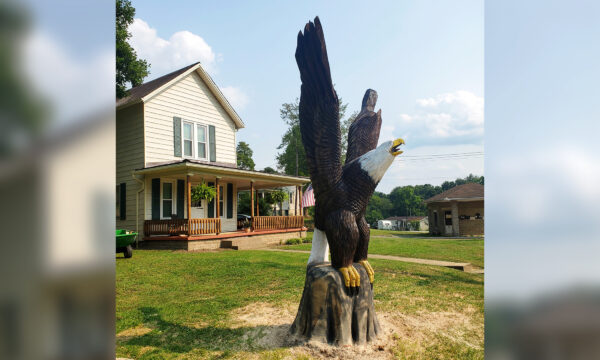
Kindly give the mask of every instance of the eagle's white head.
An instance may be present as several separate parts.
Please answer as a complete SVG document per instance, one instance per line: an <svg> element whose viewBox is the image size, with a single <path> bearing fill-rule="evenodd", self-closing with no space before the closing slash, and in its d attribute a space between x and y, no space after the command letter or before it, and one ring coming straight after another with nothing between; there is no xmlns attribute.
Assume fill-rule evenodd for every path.
<svg viewBox="0 0 600 360"><path fill-rule="evenodd" d="M404 152L398 149L399 147L404 144L404 140L400 138L393 141L388 141L383 143L376 148L366 153L358 158L361 168L366 171L376 184L380 181L387 170L394 160L395 156L402 154Z"/></svg>

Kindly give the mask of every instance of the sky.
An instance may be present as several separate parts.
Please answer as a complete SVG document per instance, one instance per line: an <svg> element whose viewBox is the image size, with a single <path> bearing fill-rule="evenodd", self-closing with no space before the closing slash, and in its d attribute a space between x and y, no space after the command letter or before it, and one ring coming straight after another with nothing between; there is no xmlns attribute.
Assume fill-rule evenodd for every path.
<svg viewBox="0 0 600 360"><path fill-rule="evenodd" d="M238 133L238 141L246 141L253 150L257 169L276 166L277 147L286 128L279 115L280 104L293 101L299 96L300 80L294 57L297 33L307 21L318 15L323 23L333 80L338 94L348 106L348 113L359 110L364 91L369 88L378 90L378 108L382 109L383 121L380 142L402 137L406 142L404 158L398 157L376 190L388 192L396 186L427 183L437 184L470 174L483 175L483 7L481 1L452 1L376 2L367 6L362 2L237 2L231 8L211 2L186 1L170 2L133 0L137 18L130 28L132 35L131 43L138 55L151 63L150 80L197 61L207 70L246 124ZM461 154L441 158L426 155Z"/></svg>

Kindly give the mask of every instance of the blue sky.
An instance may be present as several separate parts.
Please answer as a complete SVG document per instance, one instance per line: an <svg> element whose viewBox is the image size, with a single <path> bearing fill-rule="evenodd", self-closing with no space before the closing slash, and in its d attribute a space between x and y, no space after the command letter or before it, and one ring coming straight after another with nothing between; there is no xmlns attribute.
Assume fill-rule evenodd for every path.
<svg viewBox="0 0 600 360"><path fill-rule="evenodd" d="M248 142L253 150L258 169L275 165L276 150L285 126L278 116L281 103L293 101L299 94L300 81L294 58L297 32L318 14L324 27L333 79L338 93L349 106L350 112L358 110L365 90L370 87L378 91L383 117L381 141L403 136L407 141L405 155L419 155L483 151L483 7L481 1L447 1L377 2L366 6L364 2L237 2L229 7L213 2L183 1L174 2L133 0L133 4L137 9L132 42L137 51L152 63L151 79L199 59L229 98L247 126L238 132L238 140ZM474 156L451 161L396 161L377 189L386 192L398 185L441 182L471 173L483 174L483 156Z"/></svg>

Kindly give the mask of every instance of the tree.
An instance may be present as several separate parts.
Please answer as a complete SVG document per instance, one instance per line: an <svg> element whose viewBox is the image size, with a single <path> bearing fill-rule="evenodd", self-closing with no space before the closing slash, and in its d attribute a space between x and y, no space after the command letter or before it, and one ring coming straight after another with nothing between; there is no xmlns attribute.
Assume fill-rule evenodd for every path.
<svg viewBox="0 0 600 360"><path fill-rule="evenodd" d="M419 196L415 194L414 190L414 186L404 186L393 189L389 196L389 198L393 204L393 210L395 215L400 216L406 216L425 215L426 213L421 206L423 199Z"/></svg>
<svg viewBox="0 0 600 360"><path fill-rule="evenodd" d="M276 170L271 167L265 167L262 171L262 172L272 174L276 174L277 172Z"/></svg>
<svg viewBox="0 0 600 360"><path fill-rule="evenodd" d="M47 104L45 100L41 100L28 88L27 83L22 77L20 60L19 56L23 38L29 27L29 23L26 10L21 3L13 1L5 1L0 3L0 22L1 26L0 35L0 95L0 123L2 127L0 134L0 158L6 157L18 150L33 143L36 137L41 136L47 124Z"/></svg>
<svg viewBox="0 0 600 360"><path fill-rule="evenodd" d="M141 84L143 80L149 73L150 64L145 60L138 58L135 51L127 41L132 36L128 29L129 25L132 23L135 15L135 9L131 4L131 0L116 0L116 92L117 98L121 98L127 95L126 86L128 82L134 87Z"/></svg>
<svg viewBox="0 0 600 360"><path fill-rule="evenodd" d="M239 193L238 198L238 214L243 214L250 215L251 213L250 194L247 190ZM258 201L259 213L262 216L266 216L271 215L271 205L265 199L261 198L255 198L255 207Z"/></svg>
<svg viewBox="0 0 600 360"><path fill-rule="evenodd" d="M236 150L237 154L237 167L240 169L251 170L255 170L255 163L252 158L253 152L247 143L242 141L238 143Z"/></svg>
<svg viewBox="0 0 600 360"><path fill-rule="evenodd" d="M384 219L390 216L393 205L391 201L387 197L387 195L379 192L375 192L370 199L366 209L365 218L370 225L378 220Z"/></svg>
<svg viewBox="0 0 600 360"><path fill-rule="evenodd" d="M299 99L297 98L293 103L283 103L280 112L280 117L288 126L287 130L284 134L278 149L283 151L277 155L277 165L285 174L300 176L309 176L309 173L304 148L302 143L299 122ZM340 100L340 124L342 139L342 155L341 160L344 161L347 147L347 137L348 129L358 113L356 112L349 117L344 119L348 104L343 104L341 97Z"/></svg>

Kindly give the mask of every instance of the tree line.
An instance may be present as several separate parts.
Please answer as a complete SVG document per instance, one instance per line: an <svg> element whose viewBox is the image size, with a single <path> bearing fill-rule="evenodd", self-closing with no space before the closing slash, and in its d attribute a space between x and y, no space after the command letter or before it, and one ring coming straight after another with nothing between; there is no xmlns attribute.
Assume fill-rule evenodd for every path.
<svg viewBox="0 0 600 360"><path fill-rule="evenodd" d="M423 201L438 194L457 186L469 183L475 183L484 184L484 176L478 176L471 174L464 178L458 178L453 181L446 181L440 185L436 186L429 184L400 186L395 188L388 194L376 191L373 195L368 204L365 217L370 225L378 220L385 219L392 216L427 216L427 208Z"/></svg>

